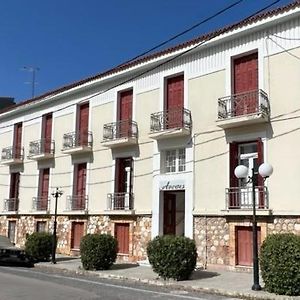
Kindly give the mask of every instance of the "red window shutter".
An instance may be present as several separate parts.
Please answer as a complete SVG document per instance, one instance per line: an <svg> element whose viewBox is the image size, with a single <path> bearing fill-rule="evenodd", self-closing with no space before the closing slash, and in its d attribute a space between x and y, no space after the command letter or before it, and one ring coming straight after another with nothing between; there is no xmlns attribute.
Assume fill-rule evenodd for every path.
<svg viewBox="0 0 300 300"><path fill-rule="evenodd" d="M234 173L234 171L238 164L238 144L235 142L231 143L230 144L230 187L237 187L238 185L238 180Z"/></svg>
<svg viewBox="0 0 300 300"><path fill-rule="evenodd" d="M167 89L166 106L166 110L169 110L175 108L183 108L184 102L184 75L181 75L167 79Z"/></svg>
<svg viewBox="0 0 300 300"><path fill-rule="evenodd" d="M48 168L44 169L41 169L40 172L40 180L39 185L40 183L39 190L39 194L40 200L39 205L40 205L39 209L44 210L48 209L47 208L48 199L49 187L49 175L50 169Z"/></svg>
<svg viewBox="0 0 300 300"><path fill-rule="evenodd" d="M22 123L17 123L19 124L15 124L14 129L14 143L13 148L14 154L14 158L20 158L21 154L22 136Z"/></svg>
<svg viewBox="0 0 300 300"><path fill-rule="evenodd" d="M48 114L44 116L43 121L43 128L42 137L44 145L44 149L45 153L49 153L51 152L51 148L52 130L52 114Z"/></svg>
<svg viewBox="0 0 300 300"><path fill-rule="evenodd" d="M82 164L78 164L75 166L74 175L74 196L78 197L77 198L77 202L73 204L79 209L83 209L85 206L86 186L86 174L87 164L85 163L80 163Z"/></svg>
<svg viewBox="0 0 300 300"><path fill-rule="evenodd" d="M88 144L88 131L89 113L89 103L85 103L79 107L79 121L78 125L79 137L79 143L84 146Z"/></svg>
<svg viewBox="0 0 300 300"><path fill-rule="evenodd" d="M11 173L10 190L10 198L14 198L18 199L19 197L19 185L20 177L20 173L16 172L18 173Z"/></svg>
<svg viewBox="0 0 300 300"><path fill-rule="evenodd" d="M118 120L131 120L132 118L132 107L133 91L131 90L127 90L129 91L124 91L119 94L118 114Z"/></svg>
<svg viewBox="0 0 300 300"><path fill-rule="evenodd" d="M84 232L84 223L82 222L73 222L72 225L71 242L71 248L74 249L80 249L80 243L82 236L83 238Z"/></svg>

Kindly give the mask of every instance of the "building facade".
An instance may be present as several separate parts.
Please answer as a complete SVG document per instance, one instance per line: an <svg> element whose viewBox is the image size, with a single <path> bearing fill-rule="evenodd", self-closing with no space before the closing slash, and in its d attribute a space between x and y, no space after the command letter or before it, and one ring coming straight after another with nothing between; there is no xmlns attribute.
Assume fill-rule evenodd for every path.
<svg viewBox="0 0 300 300"><path fill-rule="evenodd" d="M230 268L252 266L251 238L252 190L247 182L234 177L234 168L241 163L256 171L261 163L268 162L274 166L274 175L265 181L257 174L255 178L259 244L269 233L288 232L300 233L300 202L297 170L300 163L296 150L299 145L300 53L300 1L286 6L264 13L175 47L136 60L95 76L16 105L0 113L0 147L1 151L0 184L1 205L0 220L0 234L7 235L20 246L24 245L27 234L37 231L52 231L55 200L51 194L58 186L64 193L58 200L58 253L79 254L80 238L87 233L110 233L118 239L119 257L129 261L146 260L146 245L154 236L167 234L184 235L196 240L200 265L222 265Z"/></svg>

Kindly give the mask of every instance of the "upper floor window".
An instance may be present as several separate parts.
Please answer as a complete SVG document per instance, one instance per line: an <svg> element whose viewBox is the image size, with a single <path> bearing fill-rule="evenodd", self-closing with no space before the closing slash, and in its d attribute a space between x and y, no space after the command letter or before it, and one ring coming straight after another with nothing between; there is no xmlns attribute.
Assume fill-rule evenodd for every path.
<svg viewBox="0 0 300 300"><path fill-rule="evenodd" d="M179 149L165 150L163 157L163 169L165 173L183 172L186 168L186 160L185 148L184 148Z"/></svg>

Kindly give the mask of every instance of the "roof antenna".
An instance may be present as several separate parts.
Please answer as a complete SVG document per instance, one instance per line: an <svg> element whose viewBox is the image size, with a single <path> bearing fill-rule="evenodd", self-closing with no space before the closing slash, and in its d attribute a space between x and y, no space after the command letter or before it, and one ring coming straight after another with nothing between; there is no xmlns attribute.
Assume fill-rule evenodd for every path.
<svg viewBox="0 0 300 300"><path fill-rule="evenodd" d="M36 76L36 71L39 71L40 69L40 68L32 66L25 66L21 69L32 73L32 80L29 82L25 82L31 84L32 88L32 97L33 99L35 94Z"/></svg>

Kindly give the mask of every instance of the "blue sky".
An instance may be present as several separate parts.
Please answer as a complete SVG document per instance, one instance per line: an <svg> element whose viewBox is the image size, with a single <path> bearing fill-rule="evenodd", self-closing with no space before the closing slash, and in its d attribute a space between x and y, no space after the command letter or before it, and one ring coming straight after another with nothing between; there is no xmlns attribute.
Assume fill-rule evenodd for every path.
<svg viewBox="0 0 300 300"><path fill-rule="evenodd" d="M36 78L35 96L106 70L119 64L154 46L224 8L237 0L154 0L148 1L140 0L10 0L0 2L0 96L10 96L15 98L18 102L31 98L31 73L23 70L23 66L33 66L39 68ZM172 43L175 44L242 19L261 8L275 1L273 0L246 0L225 13ZM291 0L281 0L275 7L291 2Z"/></svg>

